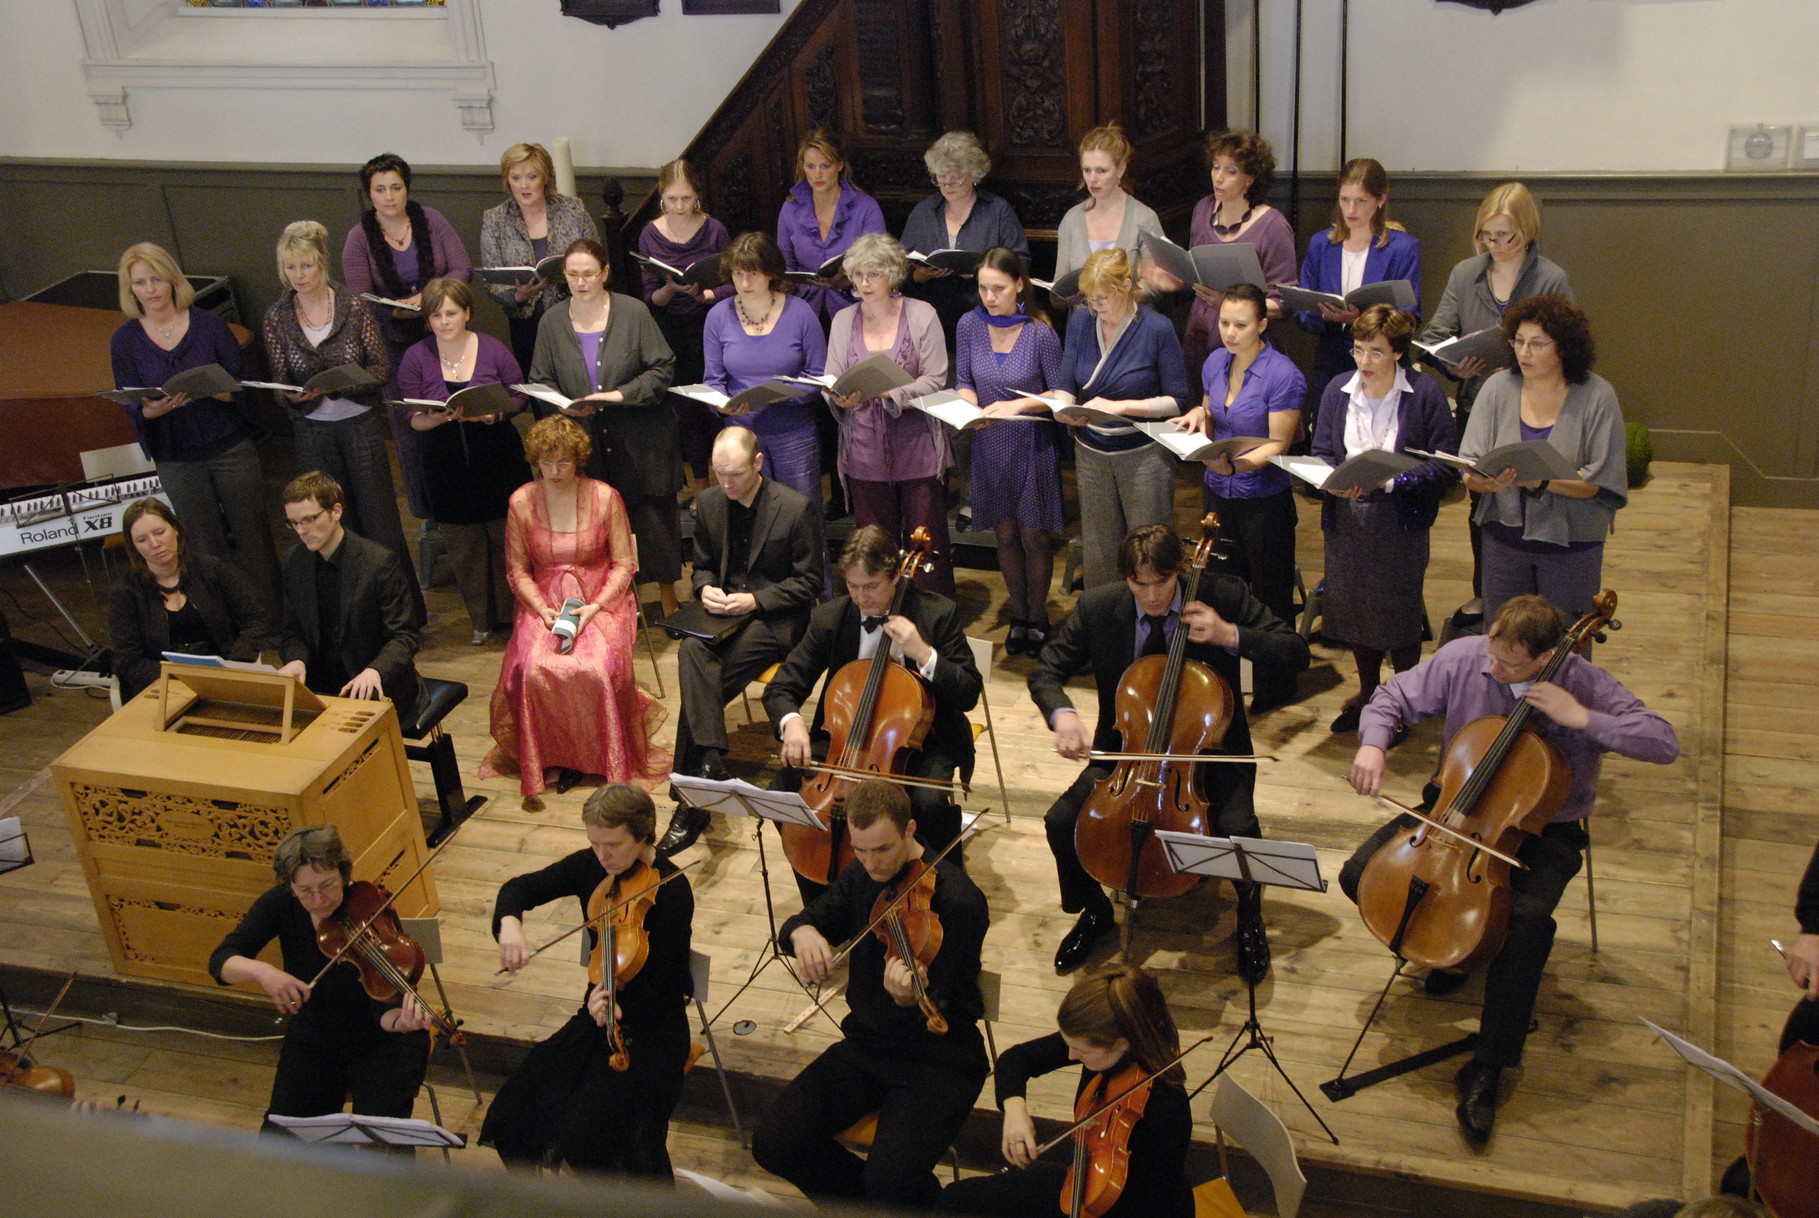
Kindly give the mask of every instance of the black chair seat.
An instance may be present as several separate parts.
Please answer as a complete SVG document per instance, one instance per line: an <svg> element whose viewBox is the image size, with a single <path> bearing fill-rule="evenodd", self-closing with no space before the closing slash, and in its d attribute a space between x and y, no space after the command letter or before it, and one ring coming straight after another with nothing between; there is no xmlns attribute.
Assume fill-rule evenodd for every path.
<svg viewBox="0 0 1819 1218"><path fill-rule="evenodd" d="M469 689L464 683L425 677L421 679L424 687L424 697L414 721L402 725L403 734L410 739L419 739L433 731L447 715L466 698Z"/></svg>

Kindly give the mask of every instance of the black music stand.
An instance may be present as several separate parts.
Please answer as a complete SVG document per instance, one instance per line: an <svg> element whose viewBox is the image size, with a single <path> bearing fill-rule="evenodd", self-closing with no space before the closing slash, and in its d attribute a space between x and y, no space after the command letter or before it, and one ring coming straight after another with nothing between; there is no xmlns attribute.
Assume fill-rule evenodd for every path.
<svg viewBox="0 0 1819 1218"><path fill-rule="evenodd" d="M1247 837L1224 838L1161 830L1154 834L1162 844L1171 867L1175 872L1315 892L1325 892L1328 886L1320 874L1316 851L1312 845ZM1340 1141L1290 1077L1274 1053L1270 1037L1263 1033L1257 1010L1256 981L1246 977L1248 1016L1221 1058L1217 1067L1196 1093L1252 1049L1258 1049L1335 1145Z"/></svg>

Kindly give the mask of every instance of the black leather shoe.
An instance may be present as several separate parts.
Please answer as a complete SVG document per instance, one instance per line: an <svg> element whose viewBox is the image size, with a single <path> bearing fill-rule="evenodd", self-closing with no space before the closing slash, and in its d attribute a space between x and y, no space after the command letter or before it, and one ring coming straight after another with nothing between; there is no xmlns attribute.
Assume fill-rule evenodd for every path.
<svg viewBox="0 0 1819 1218"><path fill-rule="evenodd" d="M1236 969L1240 978L1250 984L1258 984L1267 976L1271 963L1271 950L1261 914L1261 890L1253 886L1251 891L1240 895L1237 911L1236 956Z"/></svg>
<svg viewBox="0 0 1819 1218"><path fill-rule="evenodd" d="M1500 1073L1500 1068L1482 1064L1474 1060L1466 1063L1457 1074L1455 1080L1459 1101L1456 1112L1458 1123L1468 1139L1479 1144L1488 1141L1492 1133L1495 1117L1495 1103Z"/></svg>
<svg viewBox="0 0 1819 1218"><path fill-rule="evenodd" d="M1352 733L1357 731L1360 723L1361 715L1361 705L1349 703L1344 706L1339 714L1330 725L1330 731L1336 734Z"/></svg>
<svg viewBox="0 0 1819 1218"><path fill-rule="evenodd" d="M1075 925L1063 938L1056 954L1055 965L1057 972L1065 974L1081 966L1089 957L1097 941L1113 931L1116 925L1114 916L1104 912L1089 910L1081 914Z"/></svg>
<svg viewBox="0 0 1819 1218"><path fill-rule="evenodd" d="M714 751L706 751L698 767L699 776L710 781L726 781L731 777L724 764L719 753Z"/></svg>
<svg viewBox="0 0 1819 1218"><path fill-rule="evenodd" d="M675 811L665 832L657 844L656 851L659 857L666 858L692 846L711 821L711 816L706 810L687 806L679 806Z"/></svg>
<svg viewBox="0 0 1819 1218"><path fill-rule="evenodd" d="M566 767L558 767L558 779L554 787L558 793L565 794L578 784L583 775L577 771Z"/></svg>
<svg viewBox="0 0 1819 1218"><path fill-rule="evenodd" d="M1433 969L1428 972L1424 981L1424 990L1428 995L1440 997L1455 993L1463 987L1469 979L1469 974L1447 970Z"/></svg>

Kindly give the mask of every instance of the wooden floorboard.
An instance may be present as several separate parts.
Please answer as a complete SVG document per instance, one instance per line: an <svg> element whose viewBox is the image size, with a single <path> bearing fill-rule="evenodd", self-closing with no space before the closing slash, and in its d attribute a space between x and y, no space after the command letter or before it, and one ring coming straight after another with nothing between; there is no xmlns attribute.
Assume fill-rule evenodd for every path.
<svg viewBox="0 0 1819 1218"><path fill-rule="evenodd" d="M1762 1038L1773 1048L1774 961L1757 970L1719 963L1759 956L1742 941L1786 910L1809 844L1718 838L1721 820L1740 799L1752 825L1788 830L1774 815L1804 812L1819 762L1803 744L1808 701L1794 696L1819 655L1796 631L1819 613L1819 554L1785 545L1786 523L1729 510L1722 468L1658 464L1655 480L1636 491L1607 550L1606 582L1620 592L1623 623L1597 658L1677 726L1686 756L1668 768L1612 760L1606 768L1595 831L1601 951L1591 952L1584 880L1570 886L1526 1064L1516 1073L1489 1149L1473 1152L1453 1124L1450 1061L1331 1104L1315 1088L1336 1073L1391 966L1342 895L1272 891L1265 903L1277 964L1259 992L1259 1016L1291 1078L1342 1138L1335 1148L1256 1052L1233 1068L1295 1128L1304 1157L1316 1164L1600 1210L1647 1196L1691 1194L1741 1117L1652 1041L1639 1016L1714 1042L1751 1070L1763 1069ZM472 647L452 588L436 587L421 666L427 674L466 681L473 693L447 720L471 793L490 800L438 862L449 994L473 1030L528 1041L544 1036L572 1010L582 981L572 957L542 959L502 984L487 919L500 880L581 846L581 789L524 812L514 781L472 778L487 744L487 705L503 647ZM1066 984L1048 964L1070 920L1061 915L1039 817L1076 771L1058 756L1022 685L1032 665L998 654L988 689L1013 817L969 850L969 868L992 903L984 963L1006 978L998 1045L1047 1031ZM1313 842L1329 878L1382 815L1343 781L1356 738L1332 736L1326 725L1357 686L1348 655L1318 642L1304 700L1255 724L1258 747L1282 758L1260 776L1258 806L1267 835ZM45 786L18 799L40 862L0 881L0 958L10 963L112 973L54 794ZM1190 1073L1203 1078L1245 1018L1244 990L1231 975L1234 920L1229 888L1212 885L1141 911L1135 958L1159 970L1188 1036L1214 1035ZM713 958L714 1010L760 961L768 923L750 825L716 822L697 848L695 944ZM786 1078L831 1040L826 1019L787 1035L780 1027L809 1004L780 966L770 965L725 1016L719 1043L731 1070ZM1431 1000L1409 980L1398 982L1356 1065L1365 1069L1475 1028L1477 983L1451 1000ZM32 678L35 707L1 720L16 788L105 715L105 704ZM1435 529L1427 596L1434 628L1470 593L1463 503L1452 503ZM264 1077L230 1058L208 1070L191 1119L236 1114L234 1123L256 1125ZM996 572L960 571L960 602L971 633L1003 640L1003 584ZM1388 786L1412 797L1433 765L1438 726L1430 723L1390 755ZM774 1193L788 1188L691 1129L672 1144L680 1167L697 1148L716 1174L739 1174ZM771 766L772 736L732 706L733 771L758 777ZM1298 548L1305 583L1316 585L1324 556L1316 509L1301 502ZM983 741L971 807L1003 807L988 745ZM778 917L797 909L796 892L774 843L768 853ZM1060 1116L1072 1086L1057 1076L1031 1093L1038 1112ZM110 1049L107 1088L133 1091L130 1054ZM667 708L676 711L675 645L657 645ZM181 1098L167 1073L140 1076L147 1096ZM1721 904L1721 892L1779 885L1755 904ZM1738 714L1727 731L1726 682L1761 713ZM532 916L532 936L564 927L568 909ZM1198 515L1185 479L1177 523ZM641 647L635 671L654 687L652 666ZM737 1018L756 1023L749 1036L724 1031ZM1077 684L1075 702L1090 714L1093 693ZM1749 609L1726 622L1743 588Z"/></svg>

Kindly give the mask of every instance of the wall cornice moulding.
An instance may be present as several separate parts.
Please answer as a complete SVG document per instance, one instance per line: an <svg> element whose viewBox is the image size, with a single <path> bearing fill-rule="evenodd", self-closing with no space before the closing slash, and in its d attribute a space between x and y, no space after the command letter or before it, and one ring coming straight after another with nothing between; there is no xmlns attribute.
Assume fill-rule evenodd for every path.
<svg viewBox="0 0 1819 1218"><path fill-rule="evenodd" d="M179 0L75 0L84 42L83 74L101 123L122 136L133 124L127 101L130 89L326 89L344 92L439 91L449 94L463 128L482 140L492 129L493 65L486 55L478 0L446 0L445 6L386 10L329 8L243 10L188 7Z"/></svg>

